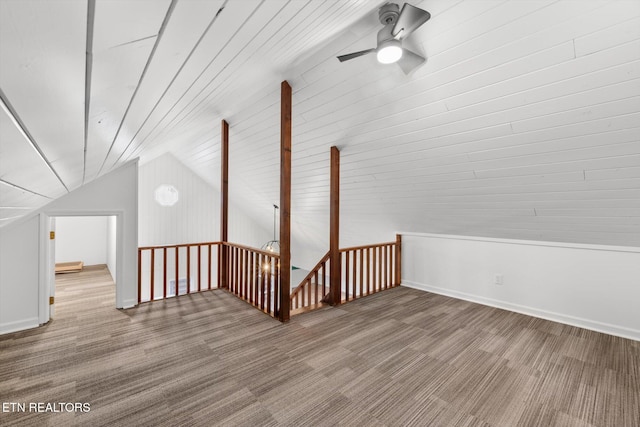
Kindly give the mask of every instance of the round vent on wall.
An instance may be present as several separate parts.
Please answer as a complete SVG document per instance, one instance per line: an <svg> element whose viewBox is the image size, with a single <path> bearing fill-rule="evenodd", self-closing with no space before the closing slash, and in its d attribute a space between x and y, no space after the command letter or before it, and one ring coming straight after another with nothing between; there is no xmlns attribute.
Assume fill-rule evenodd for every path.
<svg viewBox="0 0 640 427"><path fill-rule="evenodd" d="M178 202L179 198L179 193L177 189L172 185L162 184L156 188L155 193L155 199L158 204L162 206L173 206Z"/></svg>

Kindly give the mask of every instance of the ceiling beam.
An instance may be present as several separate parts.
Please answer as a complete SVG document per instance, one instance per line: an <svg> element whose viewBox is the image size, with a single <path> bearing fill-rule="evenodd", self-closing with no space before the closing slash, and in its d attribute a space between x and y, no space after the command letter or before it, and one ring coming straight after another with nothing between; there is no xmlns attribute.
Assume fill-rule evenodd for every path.
<svg viewBox="0 0 640 427"><path fill-rule="evenodd" d="M91 83L93 56L93 39L95 15L95 0L88 0L87 20L86 43L85 76L85 98L84 121L84 138L83 161L83 176L82 183L85 184L86 175L87 153L87 146L89 129L90 100L91 98Z"/></svg>
<svg viewBox="0 0 640 427"><path fill-rule="evenodd" d="M107 161L111 153L132 105L140 88L141 84L144 79L158 47L168 23L177 3L177 0L172 0L159 30L156 40L143 70L123 116L109 148L107 152L100 168L98 171L97 176L99 176L104 168Z"/></svg>
<svg viewBox="0 0 640 427"><path fill-rule="evenodd" d="M9 187L22 191L26 192L49 199L51 200L52 198L47 196L28 189L17 185L7 181L3 179L0 179L0 184L3 184Z"/></svg>
<svg viewBox="0 0 640 427"><path fill-rule="evenodd" d="M69 192L68 188L53 166L39 146L26 127L9 101L4 92L0 88L0 104L16 127L22 134L36 152L40 158L55 176L56 176L67 192ZM23 190L38 194L29 190L18 187L14 185L14 186Z"/></svg>

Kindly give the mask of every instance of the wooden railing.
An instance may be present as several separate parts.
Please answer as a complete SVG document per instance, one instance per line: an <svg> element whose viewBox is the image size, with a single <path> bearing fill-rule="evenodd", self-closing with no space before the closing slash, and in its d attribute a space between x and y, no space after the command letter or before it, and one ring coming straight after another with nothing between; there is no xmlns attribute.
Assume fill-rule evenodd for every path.
<svg viewBox="0 0 640 427"><path fill-rule="evenodd" d="M360 246L340 249L341 275L340 283L341 295L341 302L346 302L398 286L401 282L401 238L398 234L396 242L391 242ZM330 253L327 253L291 293L291 304L292 314L317 308L322 306L322 302L329 293L330 282L329 277Z"/></svg>
<svg viewBox="0 0 640 427"><path fill-rule="evenodd" d="M278 254L228 242L207 242L203 243L140 247L138 251L138 303L156 300L218 288L223 281L222 275L226 276L226 290L272 316L277 317L280 310L280 258ZM340 284L341 302L346 302L397 286L401 283L400 257L401 243L399 235L397 241L340 249L341 275ZM320 307L330 292L330 253L328 252L291 293L290 298L292 314ZM224 258L227 264L222 265Z"/></svg>
<svg viewBox="0 0 640 427"><path fill-rule="evenodd" d="M323 300L329 292L329 261L330 253L328 252L307 275L291 293L290 297L291 301L291 310L306 308L316 308Z"/></svg>
<svg viewBox="0 0 640 427"><path fill-rule="evenodd" d="M138 303L145 302L212 289L218 286L219 280L220 250L221 242L200 243L142 247L138 248Z"/></svg>
<svg viewBox="0 0 640 427"><path fill-rule="evenodd" d="M278 254L232 243L224 243L224 248L227 252L227 276L228 290L232 293L268 314L276 317L279 312L280 278L280 272L279 268L280 258Z"/></svg>
<svg viewBox="0 0 640 427"><path fill-rule="evenodd" d="M400 243L396 241L341 249L341 287L342 301L345 302L398 286L400 282L400 264L399 251Z"/></svg>
<svg viewBox="0 0 640 427"><path fill-rule="evenodd" d="M228 291L263 311L275 317L279 311L280 304L279 297L279 255L245 246L224 242L208 242L204 243L138 247L138 303L146 302L218 288L223 281L221 274L226 273L226 287ZM222 252L226 253L226 265L221 268L224 258Z"/></svg>

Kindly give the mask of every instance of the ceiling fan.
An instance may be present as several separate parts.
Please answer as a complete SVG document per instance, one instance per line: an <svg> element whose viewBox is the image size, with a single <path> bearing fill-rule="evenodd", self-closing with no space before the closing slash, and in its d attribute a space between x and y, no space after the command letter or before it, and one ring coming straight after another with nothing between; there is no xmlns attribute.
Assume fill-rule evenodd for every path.
<svg viewBox="0 0 640 427"><path fill-rule="evenodd" d="M378 61L385 64L393 63L397 62L403 71L408 74L419 65L425 61L425 58L403 47L401 42L432 17L429 12L406 3L403 6L401 10L397 4L392 3L388 3L379 8L379 20L385 26L377 33L377 47L344 55L338 56L339 61L342 62L356 58L367 54L376 52Z"/></svg>

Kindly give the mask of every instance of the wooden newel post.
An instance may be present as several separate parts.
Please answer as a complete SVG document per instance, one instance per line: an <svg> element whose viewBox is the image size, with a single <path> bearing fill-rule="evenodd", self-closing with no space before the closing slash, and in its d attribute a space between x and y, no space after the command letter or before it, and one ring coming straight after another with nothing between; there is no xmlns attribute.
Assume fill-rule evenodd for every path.
<svg viewBox="0 0 640 427"><path fill-rule="evenodd" d="M331 146L331 153L330 178L330 295L329 302L332 306L341 304L341 258L339 248L339 202L340 178L339 174L340 164L340 153L337 147Z"/></svg>
<svg viewBox="0 0 640 427"><path fill-rule="evenodd" d="M280 309L278 315L279 320L283 322L288 321L290 317L290 275L291 271L290 248L290 219L291 197L291 129L292 93L291 88L287 81L281 82L281 156L280 179L280 291L279 295L280 299Z"/></svg>
<svg viewBox="0 0 640 427"><path fill-rule="evenodd" d="M220 261L218 267L219 283L219 287L224 288L228 288L228 246L226 246L228 235L228 168L229 146L229 130L228 123L222 119L221 126L221 195L220 234L220 240L222 243L219 248L220 252Z"/></svg>

